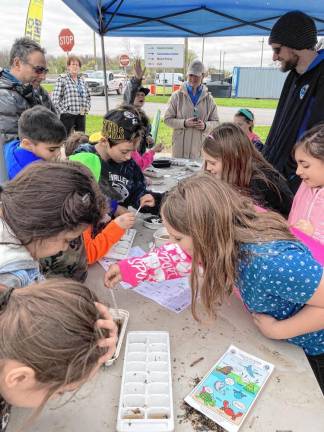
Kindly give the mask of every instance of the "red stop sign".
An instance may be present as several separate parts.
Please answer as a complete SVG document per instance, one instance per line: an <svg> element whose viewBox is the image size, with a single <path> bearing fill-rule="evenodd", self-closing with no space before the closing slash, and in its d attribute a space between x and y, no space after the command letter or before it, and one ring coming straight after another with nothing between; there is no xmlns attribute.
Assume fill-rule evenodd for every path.
<svg viewBox="0 0 324 432"><path fill-rule="evenodd" d="M62 29L59 34L59 44L62 49L66 52L70 52L72 49L74 45L74 36L71 30L66 28L67 29Z"/></svg>
<svg viewBox="0 0 324 432"><path fill-rule="evenodd" d="M124 67L127 67L129 65L130 61L130 59L128 55L126 54L122 54L124 55L121 55L119 59L120 61L120 65Z"/></svg>

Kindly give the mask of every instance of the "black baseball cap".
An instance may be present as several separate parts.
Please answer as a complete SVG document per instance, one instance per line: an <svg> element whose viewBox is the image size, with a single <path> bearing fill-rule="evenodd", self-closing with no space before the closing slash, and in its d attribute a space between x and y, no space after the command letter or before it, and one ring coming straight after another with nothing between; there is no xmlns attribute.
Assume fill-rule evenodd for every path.
<svg viewBox="0 0 324 432"><path fill-rule="evenodd" d="M125 108L116 108L118 109L111 110L106 114L103 121L102 136L108 139L115 140L122 140L131 141L141 131L142 127L141 120L138 112Z"/></svg>

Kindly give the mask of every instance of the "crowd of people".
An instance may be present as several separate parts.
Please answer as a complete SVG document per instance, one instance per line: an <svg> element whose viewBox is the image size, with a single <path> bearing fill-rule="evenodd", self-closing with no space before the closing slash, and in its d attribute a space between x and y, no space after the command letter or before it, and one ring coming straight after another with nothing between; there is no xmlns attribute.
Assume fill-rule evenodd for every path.
<svg viewBox="0 0 324 432"><path fill-rule="evenodd" d="M302 348L324 393L324 154L324 97L324 52L315 50L317 38L314 20L301 12L290 12L278 19L269 37L274 59L280 62L282 71L289 71L269 135L265 143L253 132L255 114L247 108L239 109L231 123L221 123L215 102L202 82L205 72L203 63L196 59L189 65L187 80L171 97L165 115L165 123L173 129L172 154L176 158L202 159L202 171L182 181L165 195L152 192L145 176L145 170L162 147L154 142L150 133L150 122L143 109L148 90L142 83L145 71L137 60L134 67L134 77L129 81L124 96L124 104L106 113L102 120L102 130L89 137L86 133L86 115L90 109L90 92L80 73L81 61L76 55L67 58L67 73L59 76L51 98L41 85L48 71L44 49L28 38L17 39L11 49L9 69L0 70L0 134L4 165L0 168L9 180L0 185L0 411L0 432L6 429L11 405L41 409L49 399L76 389L95 374L101 364L112 356L116 347L117 329L109 312L86 284L88 266L101 259L135 222L135 212L128 208L161 215L171 242L145 256L127 259L110 266L104 278L108 289L123 280L134 286L145 279L154 282L190 274L193 318L199 319L198 303L214 318L223 301L234 291L242 301L259 329L266 337L285 340Z"/></svg>

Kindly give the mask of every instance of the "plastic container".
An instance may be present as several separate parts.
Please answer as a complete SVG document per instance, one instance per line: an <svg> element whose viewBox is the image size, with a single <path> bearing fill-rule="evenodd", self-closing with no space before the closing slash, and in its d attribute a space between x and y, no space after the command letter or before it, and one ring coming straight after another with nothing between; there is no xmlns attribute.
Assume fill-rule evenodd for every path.
<svg viewBox="0 0 324 432"><path fill-rule="evenodd" d="M117 432L174 432L174 421L171 368L169 332L142 331L134 332L129 332L127 337L118 415L117 422Z"/></svg>
<svg viewBox="0 0 324 432"><path fill-rule="evenodd" d="M153 234L155 247L159 247L165 244L170 242L170 240L168 232L165 227L161 227L163 228L160 228Z"/></svg>
<svg viewBox="0 0 324 432"><path fill-rule="evenodd" d="M119 356L122 345L124 339L129 318L129 312L125 310L121 309L111 309L109 310L115 322L116 321L120 321L118 340L115 355L105 363L105 366L110 366L116 361Z"/></svg>
<svg viewBox="0 0 324 432"><path fill-rule="evenodd" d="M158 229L163 227L162 219L157 216L149 216L148 218L144 219L143 225L148 228L151 229Z"/></svg>

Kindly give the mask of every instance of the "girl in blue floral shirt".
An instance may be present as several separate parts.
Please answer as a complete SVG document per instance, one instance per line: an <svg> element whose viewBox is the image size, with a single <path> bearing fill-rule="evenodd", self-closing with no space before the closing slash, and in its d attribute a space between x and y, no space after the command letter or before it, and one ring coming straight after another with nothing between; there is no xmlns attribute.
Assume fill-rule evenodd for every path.
<svg viewBox="0 0 324 432"><path fill-rule="evenodd" d="M229 185L206 173L202 173L182 181L170 192L161 208L161 213L171 241L178 244L183 251L192 258L191 271L192 307L193 316L197 318L196 306L199 300L210 315L215 315L218 305L237 287L248 310L253 313L255 322L265 335L288 341L303 348L311 364L323 392L324 392L324 285L323 268L312 256L309 250L292 235L285 220L278 213L257 211L251 200L239 194ZM118 266L113 266L106 275L106 284L110 286L130 272L122 261ZM169 268L168 250L169 246L165 245L164 253L154 254L161 257L160 269ZM150 257L142 257L143 262L148 263ZM176 265L181 268L180 255ZM137 268L143 272L143 268L137 262Z"/></svg>

